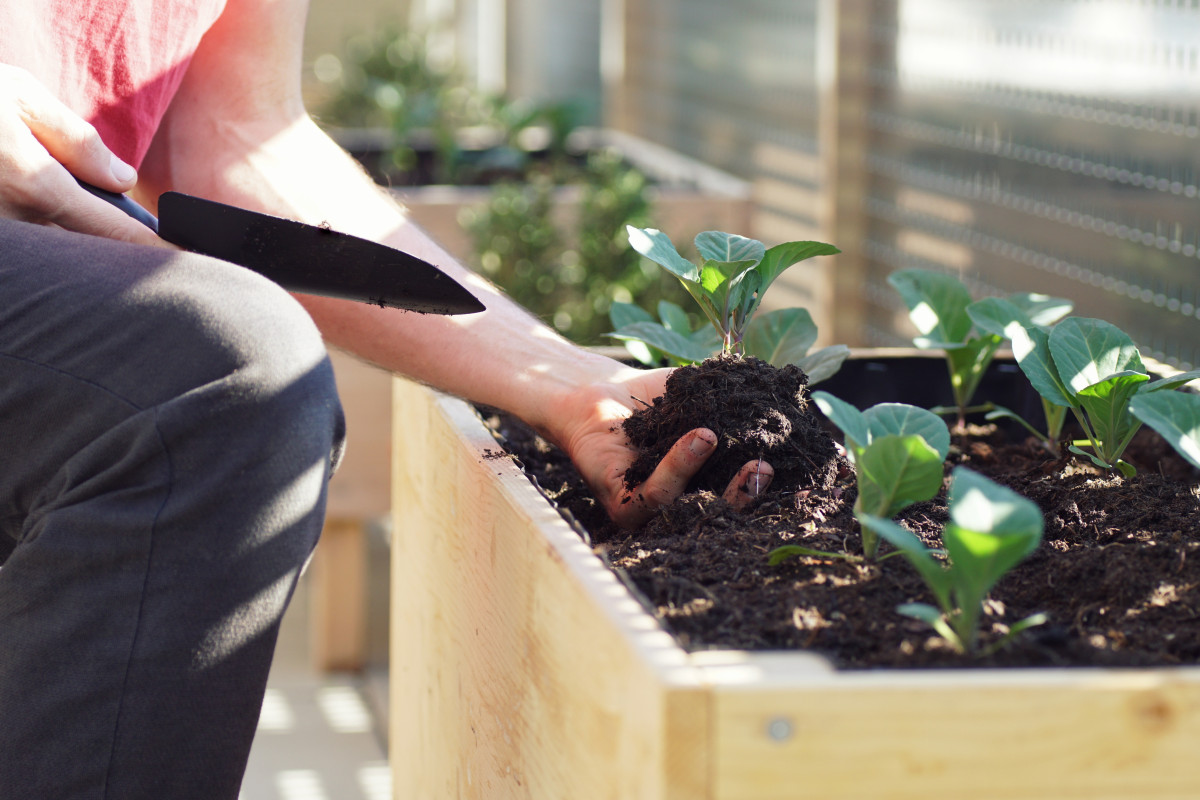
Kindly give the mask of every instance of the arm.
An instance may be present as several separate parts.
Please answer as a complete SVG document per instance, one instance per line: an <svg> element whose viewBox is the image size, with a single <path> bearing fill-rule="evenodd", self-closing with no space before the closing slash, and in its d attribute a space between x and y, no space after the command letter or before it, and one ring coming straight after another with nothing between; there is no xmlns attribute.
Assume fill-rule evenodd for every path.
<svg viewBox="0 0 1200 800"><path fill-rule="evenodd" d="M301 46L305 18L300 0L229 0L225 13L203 41L143 167L139 188L154 196L169 188L376 239L427 259L470 288L489 309L481 314L457 317L428 316L326 298L299 296L329 342L381 366L473 401L489 404L516 414L569 453L616 521L628 525L640 524L658 504L675 498L712 450L715 438L709 430L694 431L683 438L651 479L630 499L619 485L632 454L614 428L636 402L649 402L661 392L666 373L636 370L574 346L537 321L430 241L368 176L309 119L300 100ZM744 486L755 468L748 467L738 486Z"/></svg>

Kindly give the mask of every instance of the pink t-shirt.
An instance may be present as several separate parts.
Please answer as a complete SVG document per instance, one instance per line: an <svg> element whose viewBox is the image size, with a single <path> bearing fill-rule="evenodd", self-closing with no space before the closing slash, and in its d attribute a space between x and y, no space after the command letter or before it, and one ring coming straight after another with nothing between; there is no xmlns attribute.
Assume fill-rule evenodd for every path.
<svg viewBox="0 0 1200 800"><path fill-rule="evenodd" d="M0 4L0 62L21 67L32 73L69 107L93 124L109 147L129 164L139 166L201 38L223 10L225 0L3 0Z"/></svg>

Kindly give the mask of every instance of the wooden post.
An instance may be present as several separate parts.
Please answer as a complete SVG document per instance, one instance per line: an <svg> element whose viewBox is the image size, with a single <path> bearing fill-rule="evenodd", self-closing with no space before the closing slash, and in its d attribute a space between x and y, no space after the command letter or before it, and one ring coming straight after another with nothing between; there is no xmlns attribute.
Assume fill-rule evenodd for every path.
<svg viewBox="0 0 1200 800"><path fill-rule="evenodd" d="M871 26L879 23L878 14L894 4L865 0L822 0L819 19L820 149L824 159L824 181L826 204L824 227L830 240L843 252L825 263L830 328L822 327L822 335L830 341L861 346L867 313L864 292L868 277L866 254L863 247L868 235L868 221L865 210L869 189L869 111L872 98L869 70L871 63Z"/></svg>
<svg viewBox="0 0 1200 800"><path fill-rule="evenodd" d="M364 666L366 646L366 535L362 521L354 519L328 519L324 527L322 538L310 565L310 620L311 652L315 668L321 671L358 671Z"/></svg>

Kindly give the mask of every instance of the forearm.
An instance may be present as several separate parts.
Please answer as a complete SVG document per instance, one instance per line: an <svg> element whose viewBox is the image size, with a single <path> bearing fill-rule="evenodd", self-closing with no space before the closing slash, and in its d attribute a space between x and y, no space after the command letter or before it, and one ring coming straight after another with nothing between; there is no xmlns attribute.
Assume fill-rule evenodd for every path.
<svg viewBox="0 0 1200 800"><path fill-rule="evenodd" d="M558 436L548 418L560 397L583 384L612 379L624 370L616 363L574 347L509 300L482 278L465 268L428 238L387 194L380 190L352 160L310 122L301 118L265 136L250 137L236 128L212 130L193 140L211 155L163 164L151 161L143 175L153 195L167 187L314 224L329 224L332 228L389 244L429 260L469 288L487 306L487 312L446 318L310 296L300 297L329 342L373 363L460 396L511 411L553 437ZM264 142L251 146L252 137Z"/></svg>

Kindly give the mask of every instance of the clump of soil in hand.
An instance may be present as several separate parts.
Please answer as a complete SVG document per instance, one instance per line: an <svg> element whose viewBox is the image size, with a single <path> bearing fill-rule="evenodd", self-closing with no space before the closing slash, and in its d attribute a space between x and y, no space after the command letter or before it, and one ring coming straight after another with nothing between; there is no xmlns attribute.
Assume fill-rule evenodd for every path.
<svg viewBox="0 0 1200 800"><path fill-rule="evenodd" d="M806 386L808 377L794 365L776 368L759 359L724 355L675 370L667 380L665 393L650 406L638 409L622 424L625 433L640 455L624 476L630 489L644 482L676 441L694 428L710 428L719 438L715 451L687 487L687 491L707 490L720 494L744 464L760 458L775 470L770 490L774 492L832 488L842 464L832 438L811 411Z"/></svg>

